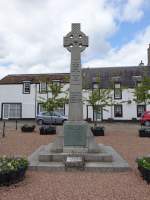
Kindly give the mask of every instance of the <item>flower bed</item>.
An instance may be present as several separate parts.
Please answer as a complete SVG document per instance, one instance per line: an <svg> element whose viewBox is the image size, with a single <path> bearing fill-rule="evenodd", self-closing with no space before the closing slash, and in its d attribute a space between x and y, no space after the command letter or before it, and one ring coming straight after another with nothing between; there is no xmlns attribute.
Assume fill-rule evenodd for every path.
<svg viewBox="0 0 150 200"><path fill-rule="evenodd" d="M138 166L138 170L139 170L144 180L146 180L149 185L150 181L150 157L145 157L137 159Z"/></svg>
<svg viewBox="0 0 150 200"><path fill-rule="evenodd" d="M16 183L20 181L25 177L25 173L28 167L28 161L24 158L11 158L3 156L4 157L0 157L0 186L10 186L8 185Z"/></svg>

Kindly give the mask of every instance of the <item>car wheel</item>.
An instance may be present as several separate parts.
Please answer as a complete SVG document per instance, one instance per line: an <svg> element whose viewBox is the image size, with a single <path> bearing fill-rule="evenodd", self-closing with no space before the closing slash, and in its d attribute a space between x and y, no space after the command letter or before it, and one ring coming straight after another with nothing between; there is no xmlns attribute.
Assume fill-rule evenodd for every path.
<svg viewBox="0 0 150 200"><path fill-rule="evenodd" d="M150 121L145 121L145 126L150 126Z"/></svg>
<svg viewBox="0 0 150 200"><path fill-rule="evenodd" d="M43 123L43 119L42 121L41 119L37 121L38 125L42 125Z"/></svg>

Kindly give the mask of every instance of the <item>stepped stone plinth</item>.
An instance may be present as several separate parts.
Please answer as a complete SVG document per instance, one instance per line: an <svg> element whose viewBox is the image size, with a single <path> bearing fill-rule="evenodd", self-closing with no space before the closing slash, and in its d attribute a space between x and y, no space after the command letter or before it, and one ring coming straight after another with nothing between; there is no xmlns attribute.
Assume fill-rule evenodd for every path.
<svg viewBox="0 0 150 200"><path fill-rule="evenodd" d="M108 172L122 172L126 171L131 170L131 169L127 162L110 146L106 146L102 144L97 144L99 152L98 151L92 152L86 150L89 148L72 148L71 151L69 147L66 152L64 147L63 149L63 145L64 144L59 141L60 137L63 142L63 137L62 130L59 126L56 131L61 133L57 137L56 135L56 139L54 142L47 145L43 145L40 147L31 155L28 157L30 164L29 169L33 170L52 171L62 171L83 170L87 171ZM66 169L66 168L65 159L66 161L68 156L69 157L72 156L77 158L81 157L84 161L84 169L82 168L76 167L78 162L77 162L71 167ZM55 144L56 140L59 144L61 143L62 148L59 148L59 151L55 149L56 150L54 153L54 145L56 148ZM93 142L94 140L94 136L92 140Z"/></svg>

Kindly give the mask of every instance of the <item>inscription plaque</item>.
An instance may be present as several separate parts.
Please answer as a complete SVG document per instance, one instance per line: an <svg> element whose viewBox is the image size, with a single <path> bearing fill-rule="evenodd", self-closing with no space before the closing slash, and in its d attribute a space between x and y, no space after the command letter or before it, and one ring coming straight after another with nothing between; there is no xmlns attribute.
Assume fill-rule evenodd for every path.
<svg viewBox="0 0 150 200"><path fill-rule="evenodd" d="M70 95L70 102L72 103L76 103L81 102L82 98L82 95L78 92L72 92Z"/></svg>
<svg viewBox="0 0 150 200"><path fill-rule="evenodd" d="M64 125L64 146L86 146L86 138L87 126L86 126L83 124L79 125L67 124L68 125Z"/></svg>

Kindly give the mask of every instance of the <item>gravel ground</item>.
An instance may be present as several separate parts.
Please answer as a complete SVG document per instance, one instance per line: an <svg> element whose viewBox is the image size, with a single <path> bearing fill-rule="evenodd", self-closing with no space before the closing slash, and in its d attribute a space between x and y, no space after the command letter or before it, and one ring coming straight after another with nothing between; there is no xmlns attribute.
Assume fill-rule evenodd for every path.
<svg viewBox="0 0 150 200"><path fill-rule="evenodd" d="M43 172L32 172L28 171L24 181L9 187L0 187L0 200L70 200L150 200L150 187L140 176L137 170L135 161L136 157L141 155L150 154L150 138L142 138L138 137L138 130L139 126L135 124L119 123L114 123L110 124L105 124L106 129L105 130L106 135L103 137L96 137L97 142L113 146L129 163L133 169L129 172L116 173L82 172L53 172L49 173ZM42 144L46 144L53 140L56 136L42 136L37 132L31 133L21 133L19 130L15 131L14 126L6 129L6 138L0 138L0 155L29 155Z"/></svg>

